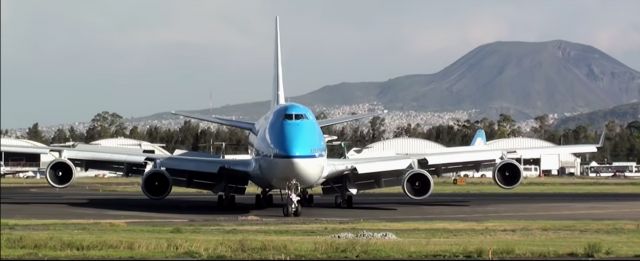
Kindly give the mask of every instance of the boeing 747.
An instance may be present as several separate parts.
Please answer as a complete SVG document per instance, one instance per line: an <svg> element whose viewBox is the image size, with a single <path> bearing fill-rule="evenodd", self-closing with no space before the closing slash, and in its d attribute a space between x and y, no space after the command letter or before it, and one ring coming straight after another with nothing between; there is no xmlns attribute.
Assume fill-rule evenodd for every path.
<svg viewBox="0 0 640 261"><path fill-rule="evenodd" d="M64 188L72 184L76 175L76 164L84 168L109 169L116 163L125 163L127 167L142 174L141 190L149 199L160 200L168 196L174 186L206 190L218 194L218 205L235 206L235 195L243 195L250 180L262 190L255 198L256 206L273 206L273 190L284 191L286 195L282 209L284 216L301 216L303 205L313 205L313 196L308 192L311 188L320 187L323 195L335 195L335 207L353 207L353 198L359 191L398 185L409 198L419 200L427 198L433 190L434 184L429 170L447 171L478 168L481 164L494 163L493 179L500 188L509 189L517 187L523 178L521 165L511 158L515 155L531 152L540 153L581 153L596 152L601 144L568 145L564 146L518 149L489 149L481 145L483 137L474 137L473 146L460 147L447 151L422 155L396 155L381 157L337 159L327 158L327 147L322 127L374 116L376 113L323 120L317 120L309 108L300 104L285 101L280 42L279 20L276 16L273 98L270 110L256 122L243 121L214 116L206 117L175 112L176 115L242 129L248 131L251 158L247 159L227 159L153 154L82 148L48 148L52 153L57 152L58 157L46 167L46 179L53 188Z"/></svg>

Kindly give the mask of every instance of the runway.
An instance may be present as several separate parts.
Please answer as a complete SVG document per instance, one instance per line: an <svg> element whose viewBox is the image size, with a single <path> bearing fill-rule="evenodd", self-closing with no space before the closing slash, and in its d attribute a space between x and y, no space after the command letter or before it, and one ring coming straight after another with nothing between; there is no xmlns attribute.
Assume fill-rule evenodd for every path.
<svg viewBox="0 0 640 261"><path fill-rule="evenodd" d="M506 219L527 220L640 220L640 194L598 193L435 193L427 199L417 201L409 199L401 194L388 194L368 193L354 196L354 209L334 208L332 196L315 195L315 206L303 208L302 217L289 219L352 220L473 220L477 221ZM74 220L151 220L199 221L263 219L283 219L279 195L275 193L276 206L264 209L253 209L254 195L237 196L237 208L227 210L216 208L216 198L213 194L175 193L163 200L156 201L148 199L140 192L103 192L87 190L80 187L73 187L58 191L40 186L41 187L1 187L1 219L51 219Z"/></svg>

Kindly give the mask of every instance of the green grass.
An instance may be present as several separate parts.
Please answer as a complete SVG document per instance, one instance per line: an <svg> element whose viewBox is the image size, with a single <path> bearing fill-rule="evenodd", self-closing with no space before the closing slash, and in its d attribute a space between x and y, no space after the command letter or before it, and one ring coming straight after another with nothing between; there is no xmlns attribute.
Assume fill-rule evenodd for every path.
<svg viewBox="0 0 640 261"><path fill-rule="evenodd" d="M222 259L329 259L444 258L517 258L572 257L640 257L640 221L518 221L456 222L436 221L414 222L334 222L318 220L288 219L279 219L274 221L212 222L193 223L189 222L160 223L37 221L1 220L1 259L53 258L92 259L115 258L193 258ZM362 230L393 233L400 239L394 240L353 240L331 239L331 235L343 232L357 232Z"/></svg>
<svg viewBox="0 0 640 261"><path fill-rule="evenodd" d="M640 193L640 179L634 178L619 179L611 178L559 177L545 177L543 178L530 178L524 179L522 184L515 189L505 190L496 186L491 179L471 178L466 179L466 185L454 185L451 178L435 178L434 193ZM135 192L140 191L140 178L78 178L72 186L81 186L88 189L106 192ZM16 187L25 186L48 187L45 179L21 179L5 178L0 180L1 187ZM363 193L402 193L401 188L397 186L360 192ZM172 192L185 193L211 193L206 191L175 187ZM260 192L257 187L251 184L247 189L247 194L254 194ZM311 193L321 193L317 188Z"/></svg>

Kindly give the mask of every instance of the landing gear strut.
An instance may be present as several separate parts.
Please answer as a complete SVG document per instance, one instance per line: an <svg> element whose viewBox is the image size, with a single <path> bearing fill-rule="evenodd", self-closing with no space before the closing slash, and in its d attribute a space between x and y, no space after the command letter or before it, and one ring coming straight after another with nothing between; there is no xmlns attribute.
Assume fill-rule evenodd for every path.
<svg viewBox="0 0 640 261"><path fill-rule="evenodd" d="M255 201L255 208L260 209L260 208L269 207L273 206L273 195L268 193L272 190L263 189L260 194L256 194Z"/></svg>
<svg viewBox="0 0 640 261"><path fill-rule="evenodd" d="M299 183L295 179L287 183L286 188L287 197L285 201L285 205L283 207L283 215L286 217L295 216L297 217L301 215L301 211L302 207L299 202L301 198L297 194L301 191Z"/></svg>

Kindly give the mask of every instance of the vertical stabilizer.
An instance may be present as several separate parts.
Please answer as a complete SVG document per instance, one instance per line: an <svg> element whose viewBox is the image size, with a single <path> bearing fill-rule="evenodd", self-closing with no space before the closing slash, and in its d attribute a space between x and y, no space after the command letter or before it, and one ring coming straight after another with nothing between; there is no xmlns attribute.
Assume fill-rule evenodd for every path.
<svg viewBox="0 0 640 261"><path fill-rule="evenodd" d="M275 69L274 78L274 90L272 102L272 107L285 103L285 99L282 78L281 52L280 43L279 21L279 17L276 15L276 35L275 46L274 71Z"/></svg>
<svg viewBox="0 0 640 261"><path fill-rule="evenodd" d="M470 146L486 145L486 137L485 133L483 129L478 129L475 134L471 142Z"/></svg>

